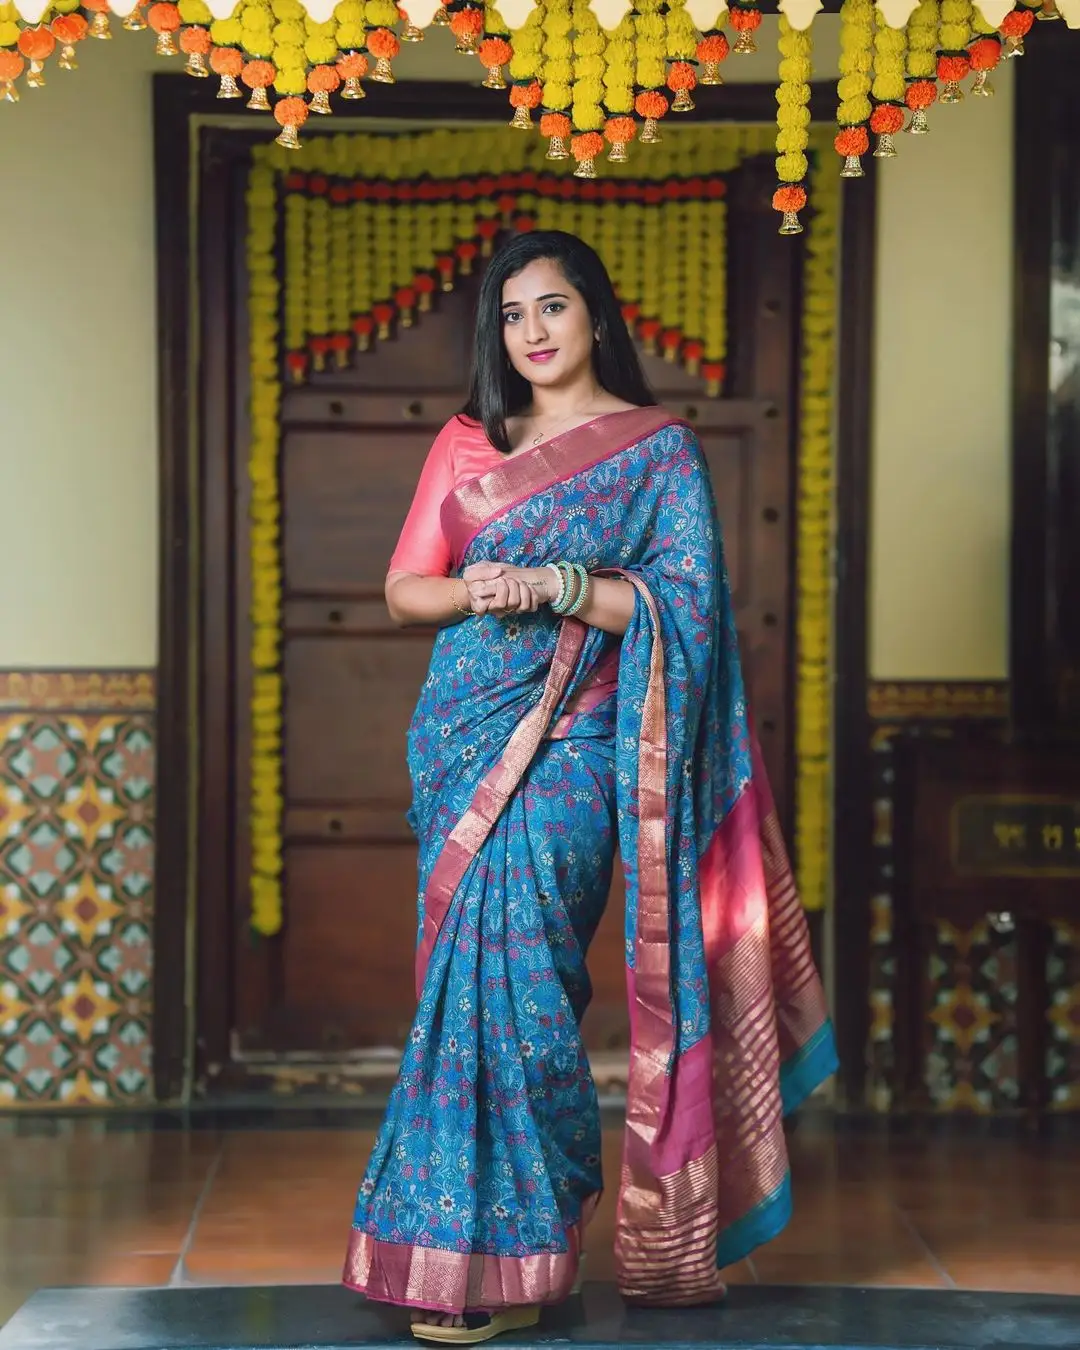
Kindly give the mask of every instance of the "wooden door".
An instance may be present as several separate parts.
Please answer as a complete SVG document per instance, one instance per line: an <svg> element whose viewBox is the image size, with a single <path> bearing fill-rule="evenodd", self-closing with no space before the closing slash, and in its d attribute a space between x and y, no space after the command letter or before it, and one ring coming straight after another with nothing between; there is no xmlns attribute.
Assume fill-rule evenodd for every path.
<svg viewBox="0 0 1080 1350"><path fill-rule="evenodd" d="M381 599L385 570L425 456L437 431L461 404L476 280L439 300L436 310L344 371L321 374L283 400L285 763L285 930L257 948L240 941L232 968L232 1059L260 1071L305 1062L395 1062L412 1018L416 911L416 848L404 817L409 801L404 735L430 655L431 633L392 628ZM791 492L796 386L798 248L776 237L769 200L770 168L750 165L736 177L730 214L732 356L726 398L706 399L701 382L657 357L646 357L647 374L662 401L695 424L702 439L725 528L727 556L752 700L775 790L786 815L791 737ZM620 882L589 958L596 995L584 1029L591 1054L619 1056L627 1044ZM243 884L244 798L237 797L236 927L245 922L247 898ZM245 782L244 688L238 686L235 781ZM243 549L243 520L237 519L238 548Z"/></svg>

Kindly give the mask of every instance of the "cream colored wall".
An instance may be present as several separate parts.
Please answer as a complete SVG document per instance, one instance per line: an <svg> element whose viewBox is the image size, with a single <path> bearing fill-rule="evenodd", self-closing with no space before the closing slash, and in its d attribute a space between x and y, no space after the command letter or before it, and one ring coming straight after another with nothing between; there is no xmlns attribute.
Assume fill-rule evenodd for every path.
<svg viewBox="0 0 1080 1350"><path fill-rule="evenodd" d="M998 95L932 110L932 134L913 144L905 136L900 157L883 167L879 192L879 243L871 502L870 673L878 679L1001 679L1007 676L1012 322L1013 77L1011 64L994 77Z"/></svg>
<svg viewBox="0 0 1080 1350"><path fill-rule="evenodd" d="M152 666L156 647L156 388L150 72L164 68L148 35L119 33L113 43L83 43L77 73L51 72L46 90L25 92L18 107L0 107L0 180L7 186L0 230L8 259L0 336L0 477L7 501L0 666ZM902 155L881 171L882 222L873 445L871 671L878 678L989 678L1004 674L1009 316L1011 85L1006 72L997 98L935 111L932 136L902 145ZM404 78L471 76L473 63L449 55L444 34L403 52L397 67ZM775 68L768 23L758 58L728 61L728 77L767 81ZM821 18L815 26L819 77L836 73L837 21Z"/></svg>
<svg viewBox="0 0 1080 1350"><path fill-rule="evenodd" d="M0 667L150 666L156 652L156 344L150 95L153 43L146 35L123 34L111 42L83 42L78 72L64 73L50 61L46 88L25 91L18 106L0 105L0 181L5 185L0 232L6 262L0 300L0 479L4 501L4 579L0 618Z"/></svg>

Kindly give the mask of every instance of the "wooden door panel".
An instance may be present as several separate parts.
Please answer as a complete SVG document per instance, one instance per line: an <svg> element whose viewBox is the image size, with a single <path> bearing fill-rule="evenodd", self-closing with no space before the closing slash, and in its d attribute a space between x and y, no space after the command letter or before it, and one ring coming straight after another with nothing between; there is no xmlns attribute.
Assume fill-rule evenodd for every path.
<svg viewBox="0 0 1080 1350"><path fill-rule="evenodd" d="M391 636L372 638L287 637L285 645L285 790L287 803L393 803L405 811L411 796L405 758L405 734L430 657L430 640L396 632Z"/></svg>
<svg viewBox="0 0 1080 1350"><path fill-rule="evenodd" d="M416 888L415 849L405 846L366 843L325 846L291 844L286 851L289 898L288 939L284 942L280 1001L267 1028L269 1042L282 1051L340 1051L401 1048L407 1036L414 1008L413 963L416 935Z"/></svg>

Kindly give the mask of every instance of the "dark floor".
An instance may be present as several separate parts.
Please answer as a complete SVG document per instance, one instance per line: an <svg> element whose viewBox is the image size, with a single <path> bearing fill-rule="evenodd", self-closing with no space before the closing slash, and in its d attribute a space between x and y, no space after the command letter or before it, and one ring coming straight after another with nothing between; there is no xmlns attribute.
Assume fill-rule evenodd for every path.
<svg viewBox="0 0 1080 1350"><path fill-rule="evenodd" d="M373 1137L370 1129L316 1128L226 1129L227 1116L199 1129L120 1128L101 1120L0 1120L0 1324L37 1288L67 1285L270 1285L334 1283L339 1276L355 1191ZM795 1179L795 1217L785 1234L728 1274L732 1284L893 1286L1080 1294L1080 1139L960 1133L926 1136L844 1131L815 1123L790 1139ZM589 1234L589 1280L610 1281L614 1195L609 1193ZM608 1177L615 1178L622 1136L614 1127L605 1132L605 1163Z"/></svg>

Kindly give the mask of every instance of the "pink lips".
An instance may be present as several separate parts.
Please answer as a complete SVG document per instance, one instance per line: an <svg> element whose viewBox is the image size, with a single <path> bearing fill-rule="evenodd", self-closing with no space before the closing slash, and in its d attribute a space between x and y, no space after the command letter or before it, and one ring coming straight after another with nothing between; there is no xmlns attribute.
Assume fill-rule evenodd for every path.
<svg viewBox="0 0 1080 1350"><path fill-rule="evenodd" d="M557 353L557 349L549 349L542 351L528 354L528 358L531 362L538 363L544 363L552 359Z"/></svg>

